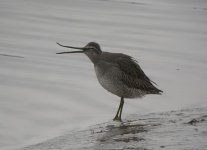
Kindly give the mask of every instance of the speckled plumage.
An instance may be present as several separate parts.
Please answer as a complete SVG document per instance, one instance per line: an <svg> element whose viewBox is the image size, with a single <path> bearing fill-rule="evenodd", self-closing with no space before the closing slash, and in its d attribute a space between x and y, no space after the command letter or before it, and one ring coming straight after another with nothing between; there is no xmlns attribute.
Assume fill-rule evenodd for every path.
<svg viewBox="0 0 207 150"><path fill-rule="evenodd" d="M115 53L103 52L102 53L94 64L96 74L99 82L105 89L114 94L120 97L128 98L132 98L141 97L147 94L160 94L161 90L157 89L151 82L151 81L145 74L137 63L137 62L133 60L130 56L123 54L119 53Z"/></svg>
<svg viewBox="0 0 207 150"><path fill-rule="evenodd" d="M68 46L64 46L58 43L59 45L64 47L77 49L81 49L83 51L63 52L57 54L70 53L85 53L93 63L98 81L102 86L104 88L108 91L122 98L121 99L121 100L119 108L114 120L121 120L122 109L123 107L124 102L124 98L131 98L142 97L147 94L160 94L163 92L157 88L153 85L153 83L145 74L141 68L135 60L131 57L125 54L119 53L102 52L100 47L98 43L93 42L89 42L85 47L81 48L74 47Z"/></svg>

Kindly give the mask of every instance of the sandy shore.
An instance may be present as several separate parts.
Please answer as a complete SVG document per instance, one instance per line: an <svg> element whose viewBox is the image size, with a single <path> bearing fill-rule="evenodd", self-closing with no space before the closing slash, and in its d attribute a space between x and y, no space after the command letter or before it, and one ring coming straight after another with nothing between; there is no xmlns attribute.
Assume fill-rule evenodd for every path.
<svg viewBox="0 0 207 150"><path fill-rule="evenodd" d="M198 108L194 109L187 109L178 111L174 111L159 113L154 113L140 116L136 115L129 116L129 120L125 120L121 123L115 122L109 122L92 126L85 130L75 132L67 134L48 140L47 141L19 149L20 150L81 150L85 149L90 150L158 150L162 149L167 150L202 150L206 149L207 145L206 140L207 142L207 108Z"/></svg>

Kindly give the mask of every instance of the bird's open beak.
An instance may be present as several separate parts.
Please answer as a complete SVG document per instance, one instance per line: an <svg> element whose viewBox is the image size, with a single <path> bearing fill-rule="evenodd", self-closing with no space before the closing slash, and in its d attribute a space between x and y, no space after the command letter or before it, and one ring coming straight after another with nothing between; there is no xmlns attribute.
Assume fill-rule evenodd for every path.
<svg viewBox="0 0 207 150"><path fill-rule="evenodd" d="M62 45L59 43L57 43L59 46L69 48L75 49L79 49L82 51L76 51L62 52L57 53L55 54L59 54L72 53L84 53L85 48L83 47L78 47L66 46Z"/></svg>

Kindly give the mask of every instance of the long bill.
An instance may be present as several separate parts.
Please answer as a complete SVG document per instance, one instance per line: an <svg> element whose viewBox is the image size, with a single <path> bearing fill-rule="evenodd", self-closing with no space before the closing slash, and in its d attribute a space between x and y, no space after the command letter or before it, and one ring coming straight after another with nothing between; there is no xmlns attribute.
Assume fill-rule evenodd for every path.
<svg viewBox="0 0 207 150"><path fill-rule="evenodd" d="M84 49L85 51L84 47L75 47L69 46L65 46L57 42L58 45L62 47L75 49L79 49L82 51L71 51L67 52L69 51L65 52L61 52L55 54L59 54L72 53L84 53Z"/></svg>

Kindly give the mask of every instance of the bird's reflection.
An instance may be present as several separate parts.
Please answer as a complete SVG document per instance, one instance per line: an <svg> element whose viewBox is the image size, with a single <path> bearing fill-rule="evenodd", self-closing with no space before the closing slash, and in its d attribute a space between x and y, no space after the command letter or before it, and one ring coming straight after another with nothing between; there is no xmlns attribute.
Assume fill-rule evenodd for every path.
<svg viewBox="0 0 207 150"><path fill-rule="evenodd" d="M141 143L145 142L144 133L148 132L148 128L146 124L133 123L127 122L123 123L123 122L119 124L112 124L108 125L104 128L100 128L99 130L95 131L94 130L94 134L99 134L95 145L94 150L102 150L120 149L130 149L143 150L147 150L146 148L142 147L140 147Z"/></svg>

